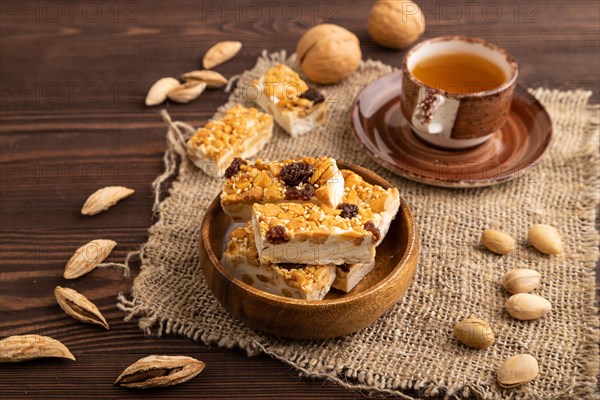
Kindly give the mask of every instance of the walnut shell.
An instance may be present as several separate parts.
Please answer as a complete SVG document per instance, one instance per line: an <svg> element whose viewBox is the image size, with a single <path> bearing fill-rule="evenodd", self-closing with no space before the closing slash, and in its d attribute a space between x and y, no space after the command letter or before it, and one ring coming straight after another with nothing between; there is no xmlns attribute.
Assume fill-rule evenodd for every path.
<svg viewBox="0 0 600 400"><path fill-rule="evenodd" d="M325 84L331 84L339 82L354 72L361 62L362 55L359 40L356 35L342 27L332 24L320 24L310 29L302 36L297 45L296 51L302 70L307 77L316 83Z"/></svg>
<svg viewBox="0 0 600 400"><path fill-rule="evenodd" d="M397 49L401 49L407 47L415 41L425 31L425 19L418 5L411 1L385 0L379 0L373 5L368 18L368 31L373 40L382 46Z"/></svg>

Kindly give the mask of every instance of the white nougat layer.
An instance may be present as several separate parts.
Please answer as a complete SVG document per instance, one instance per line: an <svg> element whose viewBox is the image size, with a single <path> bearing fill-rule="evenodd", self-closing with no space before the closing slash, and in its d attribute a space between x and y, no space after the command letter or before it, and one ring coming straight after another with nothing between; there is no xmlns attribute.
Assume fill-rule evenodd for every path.
<svg viewBox="0 0 600 400"><path fill-rule="evenodd" d="M336 266L336 276L332 286L336 289L346 292L350 292L364 277L374 269L375 265L375 261L368 263L359 263L348 265Z"/></svg>
<svg viewBox="0 0 600 400"><path fill-rule="evenodd" d="M221 262L230 274L237 279L257 289L273 294L293 298L309 300L321 300L329 291L336 276L336 265L312 265L288 270L281 266L274 264L263 265L258 263L256 256L253 252L241 252L233 254L228 251L223 254Z"/></svg>
<svg viewBox="0 0 600 400"><path fill-rule="evenodd" d="M374 261L376 244L373 235L365 235L360 242L347 239L343 234L347 232L339 229L328 237L325 241L317 240L288 241L287 243L277 244L269 243L265 237L261 237L258 226L257 218L253 217L252 221L258 254L261 263L289 263L312 264L333 264L338 265L350 263L370 263Z"/></svg>

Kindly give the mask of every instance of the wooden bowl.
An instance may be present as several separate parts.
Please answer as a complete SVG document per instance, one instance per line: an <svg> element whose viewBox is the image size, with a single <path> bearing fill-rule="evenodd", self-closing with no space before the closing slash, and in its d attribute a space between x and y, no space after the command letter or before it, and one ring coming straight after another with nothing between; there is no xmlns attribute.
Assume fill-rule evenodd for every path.
<svg viewBox="0 0 600 400"><path fill-rule="evenodd" d="M377 248L375 268L349 294L333 289L322 300L305 300L288 298L267 293L254 288L231 276L219 261L226 246L226 238L235 223L223 212L218 195L207 209L201 226L200 251L202 269L208 286L219 301L230 313L250 327L276 336L298 339L323 339L341 336L357 331L371 324L395 303L405 292L413 276L418 261L420 248L417 229L408 205L401 197L400 209L385 239ZM361 175L367 182L389 188L389 183L378 175L362 167L348 163L337 162L340 168L349 169Z"/></svg>

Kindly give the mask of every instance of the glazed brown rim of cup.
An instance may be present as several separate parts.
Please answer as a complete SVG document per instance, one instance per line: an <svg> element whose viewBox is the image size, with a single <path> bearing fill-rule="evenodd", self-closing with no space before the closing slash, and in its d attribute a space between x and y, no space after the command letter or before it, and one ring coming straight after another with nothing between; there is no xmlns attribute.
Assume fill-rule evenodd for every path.
<svg viewBox="0 0 600 400"><path fill-rule="evenodd" d="M420 86L424 86L447 97L458 99L477 97L483 97L498 94L506 90L515 85L518 75L519 70L517 62L511 54L505 49L483 39L459 35L441 36L423 41L417 44L407 51L403 58L402 69L405 75L414 83ZM430 86L416 78L408 68L408 58L421 48L428 44L446 41L463 41L469 43L474 43L482 45L500 53L505 57L510 66L511 71L511 75L508 80L498 87L490 90L472 93L450 93L444 90Z"/></svg>

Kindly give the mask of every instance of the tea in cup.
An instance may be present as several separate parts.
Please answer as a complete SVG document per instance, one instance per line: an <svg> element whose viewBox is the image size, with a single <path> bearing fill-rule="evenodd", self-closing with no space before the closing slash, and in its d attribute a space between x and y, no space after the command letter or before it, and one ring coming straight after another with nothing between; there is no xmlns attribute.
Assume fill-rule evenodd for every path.
<svg viewBox="0 0 600 400"><path fill-rule="evenodd" d="M518 67L514 59L507 51L484 40L460 36L450 36L431 39L420 43L408 51L404 58L401 100L401 110L416 135L430 144L449 149L463 149L479 145L491 138L506 122L512 101L518 73Z"/></svg>

